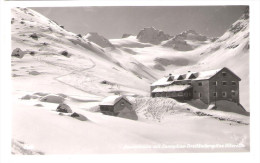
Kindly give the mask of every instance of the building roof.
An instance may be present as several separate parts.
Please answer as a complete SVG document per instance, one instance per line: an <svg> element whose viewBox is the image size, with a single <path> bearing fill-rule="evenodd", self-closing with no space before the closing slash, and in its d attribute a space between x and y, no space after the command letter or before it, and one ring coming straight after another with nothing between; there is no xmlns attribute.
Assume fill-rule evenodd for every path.
<svg viewBox="0 0 260 163"><path fill-rule="evenodd" d="M171 85L169 86L163 87L159 87L155 88L152 92L154 93L161 92L176 92L183 91L192 87L191 85Z"/></svg>
<svg viewBox="0 0 260 163"><path fill-rule="evenodd" d="M123 98L125 100L131 104L131 103L125 96L119 95L115 95L113 96L109 96L105 98L101 101L100 105L108 105L113 106L114 105Z"/></svg>
<svg viewBox="0 0 260 163"><path fill-rule="evenodd" d="M163 86L170 85L176 81L191 80L206 80L211 78L217 74L219 72L224 69L226 69L236 76L240 81L240 78L231 71L228 69L224 67L224 68L212 70L199 72L191 72L184 74L175 74L170 76L164 77L158 80L151 85L154 86ZM168 81L169 77L170 77L174 80L172 81Z"/></svg>
<svg viewBox="0 0 260 163"><path fill-rule="evenodd" d="M166 76L168 77L164 77L158 80L153 83L152 82L152 86L160 86L169 85L173 83L174 81L174 77L173 76ZM172 80L169 80L170 78L171 77Z"/></svg>

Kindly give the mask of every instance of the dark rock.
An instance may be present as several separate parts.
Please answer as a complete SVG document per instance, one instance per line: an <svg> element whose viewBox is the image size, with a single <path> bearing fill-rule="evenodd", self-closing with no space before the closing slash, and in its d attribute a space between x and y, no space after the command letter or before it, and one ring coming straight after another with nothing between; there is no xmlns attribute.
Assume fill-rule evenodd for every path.
<svg viewBox="0 0 260 163"><path fill-rule="evenodd" d="M75 112L71 114L71 117L79 117L79 114Z"/></svg>
<svg viewBox="0 0 260 163"><path fill-rule="evenodd" d="M70 107L66 104L65 103L61 103L61 105L60 103L56 110L57 112L68 113L72 113L72 111Z"/></svg>

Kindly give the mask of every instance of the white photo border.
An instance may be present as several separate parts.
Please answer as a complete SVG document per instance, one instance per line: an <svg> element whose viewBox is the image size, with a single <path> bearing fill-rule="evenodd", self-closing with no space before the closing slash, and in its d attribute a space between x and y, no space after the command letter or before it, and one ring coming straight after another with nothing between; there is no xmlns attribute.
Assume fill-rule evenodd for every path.
<svg viewBox="0 0 260 163"><path fill-rule="evenodd" d="M243 163L248 162L260 162L259 153L259 137L260 139L259 130L259 109L260 111L259 102L259 82L259 69L260 62L259 39L259 19L259 0L242 0L212 1L207 0L198 1L190 0L180 1L174 0L170 1L166 0L98 0L86 0L84 1L6 1L2 1L1 6L1 56L0 54L1 68L1 162L6 163L12 162L33 163L61 162L65 163L70 162L114 162L112 163L121 162L186 162L212 162L210 163L229 162ZM11 8L16 7L45 7L96 6L214 6L217 5L250 5L250 90L250 152L236 153L179 153L157 154L111 154L103 155L99 154L77 155L56 155L34 156L29 156L11 155L11 133L12 105L11 94L12 90L11 75L11 27L10 23L11 17Z"/></svg>

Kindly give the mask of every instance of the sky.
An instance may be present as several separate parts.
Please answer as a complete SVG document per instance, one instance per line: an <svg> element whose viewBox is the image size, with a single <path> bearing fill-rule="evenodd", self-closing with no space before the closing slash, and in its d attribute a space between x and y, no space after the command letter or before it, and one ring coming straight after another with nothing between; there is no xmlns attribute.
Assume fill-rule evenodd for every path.
<svg viewBox="0 0 260 163"><path fill-rule="evenodd" d="M219 37L242 15L245 9L245 6L152 6L120 6L118 7L110 6L100 7L46 7L30 8L55 21L64 26L67 30L77 34L85 35L89 32L96 32L109 39L117 38L121 38L124 33L137 35L140 30L146 27L153 27L173 36L187 30L191 29L209 37Z"/></svg>

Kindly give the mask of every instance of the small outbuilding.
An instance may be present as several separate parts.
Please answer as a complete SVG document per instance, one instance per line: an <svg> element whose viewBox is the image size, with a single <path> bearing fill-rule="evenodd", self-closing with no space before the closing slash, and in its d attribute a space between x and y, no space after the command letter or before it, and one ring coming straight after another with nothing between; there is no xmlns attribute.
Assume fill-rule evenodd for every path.
<svg viewBox="0 0 260 163"><path fill-rule="evenodd" d="M125 96L115 95L113 96L109 96L102 100L102 101L99 106L100 106L100 110L103 114L116 116L124 118L132 119L133 120L137 120L138 118L134 110L133 109L132 104Z"/></svg>

